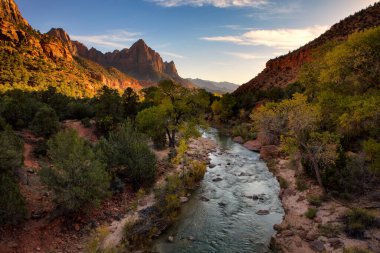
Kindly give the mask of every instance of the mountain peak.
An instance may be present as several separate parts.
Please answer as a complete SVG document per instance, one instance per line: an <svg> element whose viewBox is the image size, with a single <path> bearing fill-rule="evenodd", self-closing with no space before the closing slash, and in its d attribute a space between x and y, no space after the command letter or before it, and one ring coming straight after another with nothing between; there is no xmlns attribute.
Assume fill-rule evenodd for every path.
<svg viewBox="0 0 380 253"><path fill-rule="evenodd" d="M29 26L28 22L23 18L14 0L0 0L0 19L3 19L16 24L20 24L24 25Z"/></svg>

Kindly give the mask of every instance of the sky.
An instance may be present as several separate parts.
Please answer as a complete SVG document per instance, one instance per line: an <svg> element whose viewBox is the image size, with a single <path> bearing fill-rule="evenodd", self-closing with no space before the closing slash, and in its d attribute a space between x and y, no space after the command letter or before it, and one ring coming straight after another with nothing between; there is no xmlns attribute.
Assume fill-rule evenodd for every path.
<svg viewBox="0 0 380 253"><path fill-rule="evenodd" d="M180 76L217 81L227 81L239 84L245 83L262 71L267 61L297 48L317 37L338 21L376 2L372 0L106 0L15 0L22 14L35 29L46 32L53 27L63 28L73 40L80 41L89 47L94 47L101 51L106 52L129 47L141 37L152 48L158 52L165 61L175 61Z"/></svg>

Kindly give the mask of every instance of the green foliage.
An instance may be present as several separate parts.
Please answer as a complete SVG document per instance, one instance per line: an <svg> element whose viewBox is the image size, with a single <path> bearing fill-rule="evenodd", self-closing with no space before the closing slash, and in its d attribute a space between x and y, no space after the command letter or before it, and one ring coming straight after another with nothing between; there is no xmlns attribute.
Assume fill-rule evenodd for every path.
<svg viewBox="0 0 380 253"><path fill-rule="evenodd" d="M318 210L318 209L313 207L311 208L310 208L306 211L304 215L309 219L314 219L316 217Z"/></svg>
<svg viewBox="0 0 380 253"><path fill-rule="evenodd" d="M251 124L244 123L234 126L232 129L232 135L236 137L237 136L241 136L245 142L246 141L256 139L256 134Z"/></svg>
<svg viewBox="0 0 380 253"><path fill-rule="evenodd" d="M9 130L5 130L7 131L0 132L0 174L13 172L13 170L22 166L23 160L23 144L21 140L15 135L13 131Z"/></svg>
<svg viewBox="0 0 380 253"><path fill-rule="evenodd" d="M124 109L124 116L125 118L129 118L134 120L138 112L139 102L139 97L138 95L132 88L128 87L124 92L122 96L122 105Z"/></svg>
<svg viewBox="0 0 380 253"><path fill-rule="evenodd" d="M137 118L137 123L140 129L141 129L154 139L157 137L160 140L164 139L162 137L163 130L166 133L169 141L169 146L173 148L176 144L177 134L181 129L185 125L194 129L196 125L203 122L203 115L208 107L209 105L209 96L201 90L189 90L178 84L170 80L165 80L160 82L157 88L148 89L144 91L145 95L145 103L153 106L140 112ZM152 131L148 128L153 126L155 127ZM189 131L186 133L195 132L193 131Z"/></svg>
<svg viewBox="0 0 380 253"><path fill-rule="evenodd" d="M123 108L120 95L117 90L112 89L107 87L108 86L103 86L102 90L99 93L97 97L95 106L96 110L96 117L98 128L102 133L107 133L115 127L117 123L121 122L123 118Z"/></svg>
<svg viewBox="0 0 380 253"><path fill-rule="evenodd" d="M135 131L129 122L121 125L119 128L109 133L108 139L102 138L99 143L99 148L102 152L104 160L107 164L110 171L116 176L122 179L130 181L136 188L144 184L150 184L154 181L156 173L156 158L147 145L145 136Z"/></svg>
<svg viewBox="0 0 380 253"><path fill-rule="evenodd" d="M322 224L318 225L318 229L320 234L329 238L333 238L338 236L342 231L342 230L341 226L332 224L327 223L329 224Z"/></svg>
<svg viewBox="0 0 380 253"><path fill-rule="evenodd" d="M36 134L39 136L48 137L56 133L59 129L59 121L58 117L54 109L44 106L38 110L30 124L29 128Z"/></svg>
<svg viewBox="0 0 380 253"><path fill-rule="evenodd" d="M307 197L308 202L312 205L313 205L317 207L321 206L322 202L322 200L321 196L311 195Z"/></svg>
<svg viewBox="0 0 380 253"><path fill-rule="evenodd" d="M48 141L48 156L51 160L51 166L44 166L40 173L41 179L54 193L56 203L65 213L69 213L79 211L84 211L88 206L97 205L109 194L108 190L110 181L110 178L105 169L105 165L101 162L88 143L87 143L73 130L68 130L59 133Z"/></svg>
<svg viewBox="0 0 380 253"><path fill-rule="evenodd" d="M367 249L365 249L354 247L350 247L352 248L345 248L343 251L343 253L375 253Z"/></svg>
<svg viewBox="0 0 380 253"><path fill-rule="evenodd" d="M350 210L344 215L345 227L345 232L349 235L356 238L362 238L364 235L365 230L369 229L370 228L375 227L376 216L370 212L364 209L359 208L355 208Z"/></svg>
<svg viewBox="0 0 380 253"><path fill-rule="evenodd" d="M165 129L166 123L165 121L166 115L165 109L161 106L155 106L143 110L139 112L136 119L136 123L139 130L140 131L148 135L153 141L155 148L162 149L166 144L166 133Z"/></svg>
<svg viewBox="0 0 380 253"><path fill-rule="evenodd" d="M380 142L378 142L373 139L369 139L363 143L363 149L366 155L366 159L369 163L370 164L369 166L372 171L378 173L380 172Z"/></svg>
<svg viewBox="0 0 380 253"><path fill-rule="evenodd" d="M289 187L289 183L284 178L280 176L277 177L277 178L279 182L281 189L287 189Z"/></svg>
<svg viewBox="0 0 380 253"><path fill-rule="evenodd" d="M299 191L304 191L308 189L309 188L307 183L303 177L302 176L298 176L296 179L296 189Z"/></svg>
<svg viewBox="0 0 380 253"><path fill-rule="evenodd" d="M14 224L22 220L26 215L26 211L24 199L19 190L18 185L13 176L9 173L0 173L0 207L1 205L0 212L0 225L7 224Z"/></svg>

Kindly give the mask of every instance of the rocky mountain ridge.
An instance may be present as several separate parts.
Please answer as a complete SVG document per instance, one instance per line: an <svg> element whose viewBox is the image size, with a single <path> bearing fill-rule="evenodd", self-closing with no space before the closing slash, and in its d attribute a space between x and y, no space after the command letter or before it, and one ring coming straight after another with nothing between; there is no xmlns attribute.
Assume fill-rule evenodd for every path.
<svg viewBox="0 0 380 253"><path fill-rule="evenodd" d="M380 2L379 2L346 18L333 26L323 34L314 40L302 47L290 53L268 61L264 70L251 80L238 88L234 93L237 95L242 95L248 92L260 89L265 90L274 87L285 87L297 80L297 76L300 70L301 66L308 62L312 61L312 56L313 50L321 46L330 41L338 41L345 40L347 36L357 31L361 31L370 28L375 27L380 25Z"/></svg>
<svg viewBox="0 0 380 253"><path fill-rule="evenodd" d="M88 49L83 43L76 41L72 41L66 32L61 28L52 28L47 34L55 37L62 41L70 50L72 54L95 62L105 67L113 67L126 74L132 76L140 81L147 86L152 85L163 79L172 79L186 86L191 87L192 85L187 81L179 76L175 65L173 61L169 62L164 62L160 55L146 44L144 40L141 39L134 43L129 49L115 50L111 52L104 53L94 48Z"/></svg>

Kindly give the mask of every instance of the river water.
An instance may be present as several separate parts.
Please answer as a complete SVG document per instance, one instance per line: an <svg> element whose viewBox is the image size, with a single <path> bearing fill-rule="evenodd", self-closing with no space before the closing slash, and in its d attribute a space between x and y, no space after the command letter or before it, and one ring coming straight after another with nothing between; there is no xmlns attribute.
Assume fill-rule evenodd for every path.
<svg viewBox="0 0 380 253"><path fill-rule="evenodd" d="M172 226L159 238L155 242L155 251L162 253L243 253L249 252L256 253L270 252L268 248L271 236L274 234L273 225L281 222L284 212L278 197L280 188L278 183L263 161L259 159L259 154L248 150L241 145L233 142L229 137L219 135L217 129L211 129L204 133L203 137L212 139L216 141L218 150L210 155L211 163L217 167L208 169L200 186L192 195L189 202L183 205L178 221ZM257 215L258 210L269 210L269 215ZM169 236L174 236L174 243L166 242Z"/></svg>

